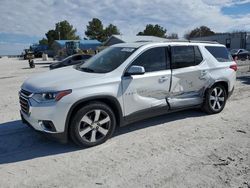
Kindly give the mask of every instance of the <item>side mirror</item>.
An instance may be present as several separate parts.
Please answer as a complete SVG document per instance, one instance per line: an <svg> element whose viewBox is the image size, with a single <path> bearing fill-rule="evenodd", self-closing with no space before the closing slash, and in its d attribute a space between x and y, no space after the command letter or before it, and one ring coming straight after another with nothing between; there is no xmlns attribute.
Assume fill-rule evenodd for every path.
<svg viewBox="0 0 250 188"><path fill-rule="evenodd" d="M125 76L136 75L141 75L145 73L145 71L144 67L140 66L134 66L136 65L132 66L126 71Z"/></svg>

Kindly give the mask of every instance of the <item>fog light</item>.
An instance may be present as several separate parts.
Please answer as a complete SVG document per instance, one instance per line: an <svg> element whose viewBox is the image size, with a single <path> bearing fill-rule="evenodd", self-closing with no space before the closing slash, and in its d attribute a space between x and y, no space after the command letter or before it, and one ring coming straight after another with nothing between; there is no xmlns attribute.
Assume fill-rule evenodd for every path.
<svg viewBox="0 0 250 188"><path fill-rule="evenodd" d="M54 125L52 121L46 120L39 120L38 123L45 131L56 132L55 126Z"/></svg>

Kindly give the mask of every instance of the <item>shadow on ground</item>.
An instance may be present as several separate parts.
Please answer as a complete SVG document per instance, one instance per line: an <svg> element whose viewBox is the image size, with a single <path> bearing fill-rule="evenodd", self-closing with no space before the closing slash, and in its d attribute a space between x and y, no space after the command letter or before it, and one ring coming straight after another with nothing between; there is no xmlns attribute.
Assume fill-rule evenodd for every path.
<svg viewBox="0 0 250 188"><path fill-rule="evenodd" d="M24 70L29 69L35 69L37 67L32 68L28 67L21 68ZM49 66L47 65L43 65L45 66L39 66L39 68L49 68Z"/></svg>
<svg viewBox="0 0 250 188"><path fill-rule="evenodd" d="M51 62L43 62L41 63L35 62L35 65L49 65L53 63Z"/></svg>
<svg viewBox="0 0 250 188"><path fill-rule="evenodd" d="M28 69L34 69L29 67L25 67L21 69L25 70Z"/></svg>
<svg viewBox="0 0 250 188"><path fill-rule="evenodd" d="M40 66L40 68L49 68L49 66L45 66L47 65L43 66Z"/></svg>
<svg viewBox="0 0 250 188"><path fill-rule="evenodd" d="M36 158L65 153L72 152L85 148L80 148L76 146L70 142L67 144L62 144L53 140L49 139L43 135L37 132L23 124L19 119L18 121L14 121L0 124L0 164L10 163L28 160ZM153 126L159 125L165 123L187 118L193 117L197 117L205 115L205 114L199 111L191 110L193 111L184 111L161 116L142 121L123 127L117 129L114 136L119 136L133 131L142 129ZM95 149L94 147L89 149Z"/></svg>
<svg viewBox="0 0 250 188"><path fill-rule="evenodd" d="M74 151L80 149L71 143L65 145L55 141L49 139L43 135L35 131L31 128L25 125L20 121L14 121L0 124L0 164L16 162L35 158L63 153Z"/></svg>
<svg viewBox="0 0 250 188"><path fill-rule="evenodd" d="M245 84L250 85L250 76L239 76L241 77L237 77L237 80L241 81L241 83Z"/></svg>

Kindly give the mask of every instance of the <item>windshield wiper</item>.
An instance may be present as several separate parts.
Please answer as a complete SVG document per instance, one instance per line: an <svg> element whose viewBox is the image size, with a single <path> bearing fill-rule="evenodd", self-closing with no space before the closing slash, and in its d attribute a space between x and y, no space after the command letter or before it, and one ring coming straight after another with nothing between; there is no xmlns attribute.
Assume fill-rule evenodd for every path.
<svg viewBox="0 0 250 188"><path fill-rule="evenodd" d="M94 74L95 71L93 69L85 67L81 67L80 69L85 72L93 72Z"/></svg>

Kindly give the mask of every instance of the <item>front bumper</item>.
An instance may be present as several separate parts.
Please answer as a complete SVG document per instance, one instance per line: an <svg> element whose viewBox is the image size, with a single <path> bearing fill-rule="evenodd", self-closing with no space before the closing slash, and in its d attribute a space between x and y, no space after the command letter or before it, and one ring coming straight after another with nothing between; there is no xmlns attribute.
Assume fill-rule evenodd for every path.
<svg viewBox="0 0 250 188"><path fill-rule="evenodd" d="M27 115L21 111L20 110L21 119L23 124L25 124L34 130L39 132L44 135L54 139L62 143L67 143L68 139L68 136L66 131L60 133L56 132L49 132L45 130L42 130L44 129L33 125L36 125L34 124L32 125L31 121L28 117L27 119Z"/></svg>

